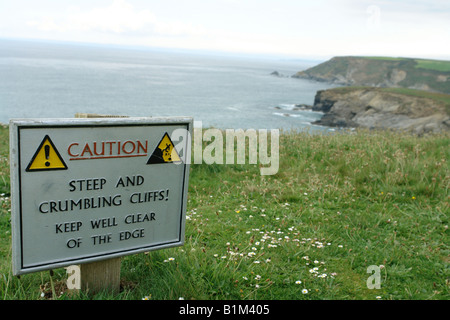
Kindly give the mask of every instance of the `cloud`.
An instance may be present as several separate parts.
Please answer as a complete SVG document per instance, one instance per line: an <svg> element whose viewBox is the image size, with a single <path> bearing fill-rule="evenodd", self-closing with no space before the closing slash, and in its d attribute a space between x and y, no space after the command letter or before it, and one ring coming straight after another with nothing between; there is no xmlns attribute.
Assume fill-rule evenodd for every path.
<svg viewBox="0 0 450 320"><path fill-rule="evenodd" d="M173 2L140 2L133 7L130 0L111 0L110 4L82 9L74 6L60 10L35 10L28 15L27 32L35 37L58 40L176 48L199 49L253 53L265 53L316 56L347 55L437 55L448 56L450 45L445 37L450 31L450 2L446 0L416 0L412 1L392 0L344 0L340 1L320 0L305 3L292 0L280 0L275 7L271 1L247 1L229 0L213 1L193 0L189 3L180 1L175 9Z"/></svg>
<svg viewBox="0 0 450 320"><path fill-rule="evenodd" d="M124 0L114 0L111 5L104 7L97 7L87 11L82 11L77 7L70 7L65 15L57 17L47 16L37 20L28 21L28 25L36 28L42 31L54 31L62 33L77 32L95 32L119 34L137 34L135 35L151 34L173 36L178 36L188 34L198 34L203 32L202 28L189 24L178 22L174 22L160 21L151 11L146 9L138 10L132 5Z"/></svg>
<svg viewBox="0 0 450 320"><path fill-rule="evenodd" d="M122 0L115 0L110 6L106 7L95 8L86 12L74 12L70 14L66 28L72 28L84 31L96 31L121 33L140 30L145 27L154 23L155 19L154 15L148 10L136 11L132 5Z"/></svg>

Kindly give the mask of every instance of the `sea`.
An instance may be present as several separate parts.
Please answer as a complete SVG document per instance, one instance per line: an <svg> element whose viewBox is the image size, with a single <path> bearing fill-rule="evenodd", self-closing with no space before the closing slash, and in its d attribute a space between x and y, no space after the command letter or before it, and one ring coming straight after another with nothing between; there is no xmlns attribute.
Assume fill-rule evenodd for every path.
<svg viewBox="0 0 450 320"><path fill-rule="evenodd" d="M322 117L323 113L297 108L301 104L312 105L317 91L333 87L328 84L290 77L295 73L313 66L321 62L287 58L227 54L223 53L120 46L22 40L0 39L0 123L7 124L13 118L73 118L76 113L87 113L141 117L189 116L204 128L211 127L222 129L262 129L307 130L313 132L324 132L332 129L311 124Z"/></svg>

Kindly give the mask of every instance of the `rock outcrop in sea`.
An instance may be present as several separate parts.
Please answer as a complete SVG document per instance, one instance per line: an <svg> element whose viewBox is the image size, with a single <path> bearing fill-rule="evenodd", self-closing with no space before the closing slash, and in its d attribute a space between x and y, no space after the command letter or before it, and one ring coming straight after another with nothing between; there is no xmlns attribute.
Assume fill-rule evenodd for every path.
<svg viewBox="0 0 450 320"><path fill-rule="evenodd" d="M333 88L317 92L312 110L324 112L324 116L313 124L334 127L359 127L379 129L394 129L410 131L419 134L431 132L436 133L450 130L449 106L440 100L433 98L432 94L425 92L423 96L418 96L402 93L397 90L368 87L364 88L352 87Z"/></svg>

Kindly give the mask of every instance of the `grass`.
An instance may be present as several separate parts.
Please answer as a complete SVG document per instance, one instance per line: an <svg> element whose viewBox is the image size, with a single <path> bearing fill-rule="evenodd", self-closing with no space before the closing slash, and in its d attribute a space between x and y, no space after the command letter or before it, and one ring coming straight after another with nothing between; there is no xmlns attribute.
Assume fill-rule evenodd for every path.
<svg viewBox="0 0 450 320"><path fill-rule="evenodd" d="M427 69L444 72L450 72L450 61L436 60L416 59L415 58L416 64L417 62L416 68L420 68Z"/></svg>
<svg viewBox="0 0 450 320"><path fill-rule="evenodd" d="M392 57L374 56L363 56L358 58L372 59L371 60L389 61L402 61L406 59L411 59L409 58L396 57Z"/></svg>
<svg viewBox="0 0 450 320"><path fill-rule="evenodd" d="M105 292L94 295L84 294L70 296L65 289L66 274L64 268L14 277L11 273L11 245L8 154L7 127L1 127L0 164L2 194L0 200L0 299L61 299L115 299L130 300L148 297L152 300L190 299L223 300L227 299L312 300L361 300L384 299L449 300L449 261L449 175L450 134L443 134L420 137L393 132L361 131L329 135L310 135L306 133L283 132L280 137L280 167L277 175L261 176L257 165L191 165L185 246L123 257L121 274L123 290L115 295ZM367 268L372 265L381 266L381 289L369 289Z"/></svg>
<svg viewBox="0 0 450 320"><path fill-rule="evenodd" d="M398 61L396 62L404 61L415 61L415 68L418 68L438 71L443 72L450 72L450 61L444 60L421 59L408 58L396 57L387 57L371 56L362 57L360 58L372 59L370 60L389 61Z"/></svg>

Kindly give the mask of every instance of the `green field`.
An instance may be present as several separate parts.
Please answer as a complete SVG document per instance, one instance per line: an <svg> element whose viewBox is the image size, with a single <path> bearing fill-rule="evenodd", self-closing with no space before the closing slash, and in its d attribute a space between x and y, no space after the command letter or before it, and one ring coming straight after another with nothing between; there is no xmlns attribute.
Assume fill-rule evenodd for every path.
<svg viewBox="0 0 450 320"><path fill-rule="evenodd" d="M227 299L312 300L329 299L380 300L448 300L450 276L449 261L449 184L450 134L432 135L420 137L392 132L356 131L341 134L313 135L306 133L283 132L280 137L280 169L275 176L260 176L259 165L191 165L185 246L135 255L122 258L122 291L115 295L106 293L69 295L65 287L67 276L64 268L14 277L11 273L11 240L8 147L8 127L0 127L0 249L2 258L0 262L0 300L93 299L118 299L127 300L148 298L152 300L189 299L223 300ZM368 289L369 266L378 266L381 271L381 289Z"/></svg>
<svg viewBox="0 0 450 320"><path fill-rule="evenodd" d="M450 61L431 60L419 59L415 59L416 63L417 63L416 68L420 68L433 70L445 72L450 72Z"/></svg>
<svg viewBox="0 0 450 320"><path fill-rule="evenodd" d="M419 59L410 58L392 57L380 57L374 56L372 57L368 56L370 57L363 57L365 58L374 60L387 61L406 61L404 62L410 61L414 61L415 63L415 68L427 69L432 70L444 72L450 72L450 61L444 60Z"/></svg>

